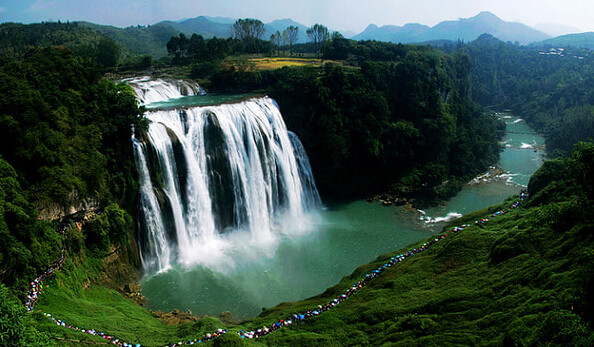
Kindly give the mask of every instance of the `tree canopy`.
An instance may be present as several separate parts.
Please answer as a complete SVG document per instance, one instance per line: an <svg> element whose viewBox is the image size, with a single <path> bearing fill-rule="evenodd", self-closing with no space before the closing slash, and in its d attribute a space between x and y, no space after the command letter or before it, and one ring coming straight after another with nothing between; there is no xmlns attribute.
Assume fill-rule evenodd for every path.
<svg viewBox="0 0 594 347"><path fill-rule="evenodd" d="M242 91L262 89L277 100L289 129L297 133L307 149L318 186L324 195L337 197L365 195L375 191L390 190L402 195L415 195L420 199L434 195L435 189L449 178L461 178L478 172L495 162L499 152L498 136L503 126L492 117L484 115L479 107L473 103L468 92L470 85L468 57L464 55L448 56L434 49L372 42L346 44L344 51L356 61L363 60L359 69L328 63L321 69L305 67L256 72L230 70L221 72L213 77L213 88ZM451 194L450 189L444 187L439 194Z"/></svg>

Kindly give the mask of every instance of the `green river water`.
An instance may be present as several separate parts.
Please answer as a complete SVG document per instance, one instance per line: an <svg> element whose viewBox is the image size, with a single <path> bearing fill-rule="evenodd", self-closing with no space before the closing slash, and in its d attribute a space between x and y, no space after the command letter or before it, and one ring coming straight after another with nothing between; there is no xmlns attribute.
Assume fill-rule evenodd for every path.
<svg viewBox="0 0 594 347"><path fill-rule="evenodd" d="M146 276L143 281L143 293L149 300L149 309L168 311L175 308L198 315L216 315L229 310L235 318L246 318L258 315L264 307L271 307L281 302L300 300L319 294L361 265L371 261L381 254L396 250L427 237L441 228L445 219L460 214L468 213L502 201L509 195L519 193L522 185L527 185L530 175L541 165L544 155L544 139L536 134L521 120L510 115L499 114L507 123L507 132L499 166L510 173L465 186L459 194L442 206L426 210L423 219L419 218L419 212L408 210L402 207L384 206L377 202L358 201L328 205L316 215L312 216L308 230L282 235L268 253L252 254L249 249L242 248L241 235L236 235L237 251L229 266L216 270L199 267L191 269L177 267L162 273Z"/></svg>

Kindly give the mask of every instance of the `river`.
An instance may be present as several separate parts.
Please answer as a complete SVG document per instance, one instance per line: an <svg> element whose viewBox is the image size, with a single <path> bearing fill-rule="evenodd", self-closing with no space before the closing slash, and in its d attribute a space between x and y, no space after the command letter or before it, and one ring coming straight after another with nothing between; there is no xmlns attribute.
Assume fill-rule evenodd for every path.
<svg viewBox="0 0 594 347"><path fill-rule="evenodd" d="M440 229L444 222L460 214L468 213L499 202L512 194L517 194L523 185L527 185L530 175L541 165L544 155L544 139L536 134L520 119L508 114L497 114L506 121L507 129L498 166L507 173L492 177L481 179L465 186L458 195L442 206L426 210L423 219L419 219L419 213L403 207L383 206L378 202L357 201L346 203L327 205L316 215L312 216L307 228L297 233L285 233L278 241L277 245L268 252L250 250L247 241L245 249L239 247L232 262L216 269L198 266L191 268L176 266L166 271L146 276L142 281L143 293L149 300L149 309L168 311L175 308L198 315L216 315L229 310L235 318L242 319L258 315L264 307L271 307L282 302L301 300L321 293L327 288L334 285L361 265L371 261L381 254L396 250L427 237Z"/></svg>

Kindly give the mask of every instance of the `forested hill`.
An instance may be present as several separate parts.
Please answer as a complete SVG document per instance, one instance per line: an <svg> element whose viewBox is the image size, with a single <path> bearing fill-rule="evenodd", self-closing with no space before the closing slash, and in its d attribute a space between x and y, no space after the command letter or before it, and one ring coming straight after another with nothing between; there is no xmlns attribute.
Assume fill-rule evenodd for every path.
<svg viewBox="0 0 594 347"><path fill-rule="evenodd" d="M179 31L165 25L157 25L146 27L136 27L120 28L83 22L47 22L43 23L29 24L10 23L0 24L0 58L9 59L22 57L29 48L36 47L67 46L73 50L79 55L97 60L104 65L110 67L115 67L121 58L122 62L144 55L156 59L163 57L167 54L166 42L173 36L177 35Z"/></svg>
<svg viewBox="0 0 594 347"><path fill-rule="evenodd" d="M61 238L53 223L41 220L40 216L50 219L70 213L71 208L101 208L117 203L129 209L134 207L136 196L136 175L130 137L132 125L141 130L147 125L129 86L115 84L102 76L102 71L96 63L75 55L68 47L36 48L29 50L21 60L0 63L0 281L22 294L28 282L59 257ZM124 212L114 205L120 222L98 225L84 234L74 233L66 241L75 255L86 245L90 253L101 256L111 248L110 241L115 245L126 244L130 234L131 222L125 222Z"/></svg>
<svg viewBox="0 0 594 347"><path fill-rule="evenodd" d="M343 61L339 64L328 62L322 68L308 67L287 67L275 70L255 71L231 63L211 72L210 87L215 90L236 91L262 90L276 99L290 130L297 133L306 147L319 188L325 197L342 197L364 196L374 192L391 190L394 195L415 198L418 205L426 204L438 195L442 198L455 191L459 184L496 162L499 151L498 141L504 126L493 117L486 115L471 99L471 66L467 54L445 54L433 48L400 45L370 41L355 42L337 37L322 48L325 58Z"/></svg>
<svg viewBox="0 0 594 347"><path fill-rule="evenodd" d="M586 141L594 136L594 55L592 51L583 49L550 47L546 49L540 48L518 46L510 43L505 43L488 35L484 35L475 41L460 48L468 53L472 62L473 98L481 104L497 109L510 109L517 115L527 120L530 125L545 134L549 155L556 157L570 154L576 141Z"/></svg>

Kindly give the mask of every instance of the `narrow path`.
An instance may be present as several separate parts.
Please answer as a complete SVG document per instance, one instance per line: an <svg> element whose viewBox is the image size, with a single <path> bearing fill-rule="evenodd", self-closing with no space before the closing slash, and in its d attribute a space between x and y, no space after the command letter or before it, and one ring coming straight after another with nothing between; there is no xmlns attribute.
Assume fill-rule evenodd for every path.
<svg viewBox="0 0 594 347"><path fill-rule="evenodd" d="M368 284L373 279L379 276L387 269L399 263L416 254L424 251L450 235L461 231L470 226L469 223L446 231L425 243L419 249L414 249L390 258L388 262L366 274L361 280L355 283L343 293L325 304L314 309L292 315L263 328L250 331L239 330L238 334L242 339L255 339L266 335L291 324L315 317L339 305ZM41 275L32 281L28 293L28 299L25 304L28 311L32 311L43 289L43 280L53 275L62 265L65 259L65 248L63 242L62 249L62 255L59 261L52 265ZM103 338L111 344L126 347L141 347L141 344L123 341L115 337L102 332L70 325L63 321L55 318L48 313L42 313L49 319L59 326ZM228 329L219 329L215 332L210 333L199 339L195 339L170 343L165 346L191 345L208 341L228 333ZM521 201L528 196L522 191L518 200L507 209L498 211L485 218L475 221L475 224L483 224L518 207ZM69 225L62 221L58 226L58 231L63 235ZM58 338L60 340L76 342L82 342Z"/></svg>

